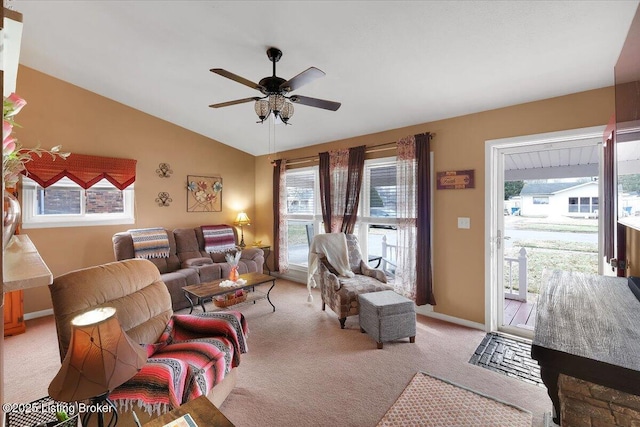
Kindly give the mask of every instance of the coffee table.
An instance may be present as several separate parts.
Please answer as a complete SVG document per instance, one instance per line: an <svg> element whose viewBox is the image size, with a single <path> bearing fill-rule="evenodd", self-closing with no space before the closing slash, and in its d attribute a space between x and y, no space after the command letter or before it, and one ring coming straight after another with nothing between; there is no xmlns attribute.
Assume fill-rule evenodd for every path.
<svg viewBox="0 0 640 427"><path fill-rule="evenodd" d="M204 305L206 301L211 300L216 296L226 294L241 289L246 290L251 288L253 292L248 293L246 302L243 303L260 300L266 298L275 311L275 306L270 299L270 293L274 286L276 278L272 276L259 273L240 274L240 278L247 281L244 285L233 287L221 287L218 285L226 279L220 279L210 282L199 284L186 286L182 288L191 306L190 315L193 311L194 307L194 301L202 307L203 312L207 312ZM255 286L267 283L271 281L271 286L266 293L255 290Z"/></svg>

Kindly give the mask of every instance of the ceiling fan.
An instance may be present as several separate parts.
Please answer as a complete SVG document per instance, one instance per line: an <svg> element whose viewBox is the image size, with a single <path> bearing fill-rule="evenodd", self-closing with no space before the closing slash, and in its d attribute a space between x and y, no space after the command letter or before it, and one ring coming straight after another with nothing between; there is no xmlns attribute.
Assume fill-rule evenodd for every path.
<svg viewBox="0 0 640 427"><path fill-rule="evenodd" d="M293 103L334 111L340 107L341 103L299 95L290 95L289 93L325 75L325 73L317 68L311 67L288 80L276 76L276 64L282 56L282 51L274 47L267 49L267 56L273 64L273 75L261 79L257 84L240 76L220 68L214 68L210 70L212 72L257 90L265 96L246 98L210 105L211 108L218 108L255 101L255 111L259 118L261 123L272 113L283 122L287 124L294 111Z"/></svg>

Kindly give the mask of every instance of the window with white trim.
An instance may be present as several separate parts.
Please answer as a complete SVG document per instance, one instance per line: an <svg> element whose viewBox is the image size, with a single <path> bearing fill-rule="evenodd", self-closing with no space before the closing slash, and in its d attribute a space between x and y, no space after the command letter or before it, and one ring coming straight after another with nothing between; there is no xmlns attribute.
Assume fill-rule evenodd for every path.
<svg viewBox="0 0 640 427"><path fill-rule="evenodd" d="M569 197L568 212L573 213L594 213L598 211L599 207L599 201L598 197Z"/></svg>
<svg viewBox="0 0 640 427"><path fill-rule="evenodd" d="M321 210L319 196L319 176L317 167L286 170L287 221L288 241L288 256L289 266L307 268L310 240L320 231L321 217Z"/></svg>
<svg viewBox="0 0 640 427"><path fill-rule="evenodd" d="M360 213L356 231L358 235L363 256L372 261L370 265L381 268L389 276L394 276L397 242L397 219L396 215L397 191L396 179L397 173L395 156L390 158L366 160L360 206Z"/></svg>
<svg viewBox="0 0 640 427"><path fill-rule="evenodd" d="M46 189L27 177L23 177L22 184L22 229L87 226L127 224L134 224L134 185L132 184L122 191L118 189L105 179L85 190L66 176Z"/></svg>
<svg viewBox="0 0 640 427"><path fill-rule="evenodd" d="M533 204L536 205L548 205L549 203L549 197L547 196L539 197L535 197L535 196L531 199L533 199Z"/></svg>

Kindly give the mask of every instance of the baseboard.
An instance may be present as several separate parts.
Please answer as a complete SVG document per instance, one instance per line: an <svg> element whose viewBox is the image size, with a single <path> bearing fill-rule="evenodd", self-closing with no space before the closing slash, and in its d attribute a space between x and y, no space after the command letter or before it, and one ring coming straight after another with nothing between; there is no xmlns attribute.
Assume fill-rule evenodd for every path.
<svg viewBox="0 0 640 427"><path fill-rule="evenodd" d="M27 313L24 314L24 320L31 320L36 318L45 317L51 315L53 315L53 309L48 309L39 311Z"/></svg>
<svg viewBox="0 0 640 427"><path fill-rule="evenodd" d="M290 269L286 272L288 273L281 274L277 272L270 273L275 277L281 278L298 283L306 285L307 281L308 273L306 271Z"/></svg>
<svg viewBox="0 0 640 427"><path fill-rule="evenodd" d="M474 322L468 320L455 317L427 310L417 310L417 313L430 317L456 324L479 330L486 331L485 325L480 323Z"/></svg>
<svg viewBox="0 0 640 427"><path fill-rule="evenodd" d="M486 329L484 324L482 324L451 316L439 313L433 311L433 306L429 305L425 305L416 307L416 313L419 314L456 324L485 331ZM272 272L273 276L281 278L303 284L306 284L307 277L306 272L290 269L286 274L280 274L276 272Z"/></svg>

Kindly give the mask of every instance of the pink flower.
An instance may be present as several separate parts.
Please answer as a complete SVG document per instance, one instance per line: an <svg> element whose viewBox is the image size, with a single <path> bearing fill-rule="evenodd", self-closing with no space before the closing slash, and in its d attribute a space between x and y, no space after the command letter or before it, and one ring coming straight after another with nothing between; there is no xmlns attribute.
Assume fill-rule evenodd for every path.
<svg viewBox="0 0 640 427"><path fill-rule="evenodd" d="M3 140L9 136L12 132L13 127L12 123L6 120L3 120L3 129L2 127Z"/></svg>
<svg viewBox="0 0 640 427"><path fill-rule="evenodd" d="M3 156L7 156L11 154L15 151L16 147L16 140L13 136L9 135L3 140Z"/></svg>
<svg viewBox="0 0 640 427"><path fill-rule="evenodd" d="M19 113L22 108L26 105L26 101L14 93L11 93L8 97L4 99L4 104L3 108L4 112L4 117L12 117Z"/></svg>

